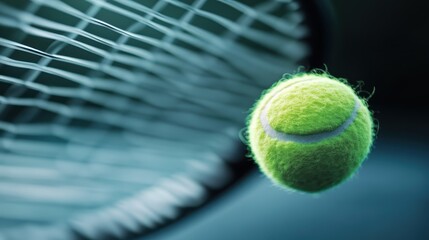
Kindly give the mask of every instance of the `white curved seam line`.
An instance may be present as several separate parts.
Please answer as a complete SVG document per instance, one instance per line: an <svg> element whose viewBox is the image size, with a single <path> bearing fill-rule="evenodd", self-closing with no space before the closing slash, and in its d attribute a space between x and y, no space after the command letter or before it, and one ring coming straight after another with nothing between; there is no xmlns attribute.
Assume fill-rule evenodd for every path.
<svg viewBox="0 0 429 240"><path fill-rule="evenodd" d="M260 120L265 133L272 138L282 141L288 142L288 141L292 142L303 143L312 143L320 141L332 137L337 136L344 132L353 122L357 116L358 111L360 107L359 99L355 99L355 105L353 111L348 119L342 124L334 130L325 132L307 135L289 134L277 131L270 126L269 121L267 116L272 102L274 98L292 85L290 85L275 94L264 107L260 115ZM309 79L304 81L318 80L316 79Z"/></svg>

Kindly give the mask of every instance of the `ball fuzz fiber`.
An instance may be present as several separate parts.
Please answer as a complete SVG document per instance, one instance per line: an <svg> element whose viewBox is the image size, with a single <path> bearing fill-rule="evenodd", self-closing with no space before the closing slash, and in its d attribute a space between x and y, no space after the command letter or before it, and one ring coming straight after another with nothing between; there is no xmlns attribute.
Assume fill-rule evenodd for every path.
<svg viewBox="0 0 429 240"><path fill-rule="evenodd" d="M249 144L254 158L263 173L269 177L274 183L288 188L306 192L317 192L325 190L340 183L352 175L363 162L370 150L373 138L373 121L365 101L359 98L351 87L340 81L326 74L301 74L280 81L264 93L253 109L248 122Z"/></svg>

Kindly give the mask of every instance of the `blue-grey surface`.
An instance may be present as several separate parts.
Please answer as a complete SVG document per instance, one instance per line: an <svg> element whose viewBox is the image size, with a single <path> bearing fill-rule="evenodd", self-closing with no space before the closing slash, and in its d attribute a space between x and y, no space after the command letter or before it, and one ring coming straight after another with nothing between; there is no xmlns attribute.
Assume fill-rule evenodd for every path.
<svg viewBox="0 0 429 240"><path fill-rule="evenodd" d="M255 172L241 184L213 204L192 216L164 230L145 239L154 240L195 240L244 239L248 240L265 239L348 239L429 239L429 154L422 141L413 142L406 139L399 138L395 140L379 141L363 166L353 178L338 187L317 195L302 194L281 190L274 186L259 173Z"/></svg>

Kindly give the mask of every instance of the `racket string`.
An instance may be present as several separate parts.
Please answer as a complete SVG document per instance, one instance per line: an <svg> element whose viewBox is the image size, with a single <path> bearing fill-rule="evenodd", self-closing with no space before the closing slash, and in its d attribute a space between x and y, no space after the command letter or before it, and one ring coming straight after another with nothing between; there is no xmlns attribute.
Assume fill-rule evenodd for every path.
<svg viewBox="0 0 429 240"><path fill-rule="evenodd" d="M179 190L198 181L219 186L228 179L224 164L233 154L239 141L237 133L244 124L246 112L261 89L269 85L286 71L294 71L309 55L309 45L302 40L308 35L308 29L300 18L302 14L295 1L265 1L253 5L244 1L184 1L162 0L152 4L147 1L106 1L98 0L76 1L49 1L33 0L24 8L18 8L12 0L0 3L0 105L0 179L0 209L9 209L0 213L0 228L10 226L4 222L13 220L23 224L30 222L52 222L58 219L66 219L122 201L135 203L131 196L142 196L141 203L147 196L146 191L166 191L180 198ZM160 182L181 179L176 187L157 188ZM202 201L204 194L203 190L194 199ZM206 169L220 169L215 174Z"/></svg>

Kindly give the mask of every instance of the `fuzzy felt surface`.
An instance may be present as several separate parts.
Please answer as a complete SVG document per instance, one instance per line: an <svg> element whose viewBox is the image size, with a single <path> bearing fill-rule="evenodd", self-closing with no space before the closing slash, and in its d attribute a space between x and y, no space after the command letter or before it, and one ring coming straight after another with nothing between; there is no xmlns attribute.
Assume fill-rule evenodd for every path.
<svg viewBox="0 0 429 240"><path fill-rule="evenodd" d="M291 80L281 82L263 98L271 99L271 105L267 114L269 121L271 127L278 131L290 134L299 134L304 135L324 132L333 130L339 126L348 119L352 112L355 103L354 92L350 87L338 81L334 81L326 78L313 77L307 75Z"/></svg>
<svg viewBox="0 0 429 240"><path fill-rule="evenodd" d="M317 192L327 189L340 183L352 175L361 164L369 152L372 144L373 132L373 122L365 101L359 99L349 86L326 75L310 74L304 74L287 80L281 81L268 90L256 104L250 117L248 125L249 133L249 144L255 160L264 173L279 185L306 192ZM302 143L278 140L267 135L262 126L260 116L266 104L270 102L270 108L267 114L270 125L277 131L291 134L308 135L330 131L336 128L349 118L355 105L355 101L359 101L360 107L352 123L338 135L312 143Z"/></svg>

